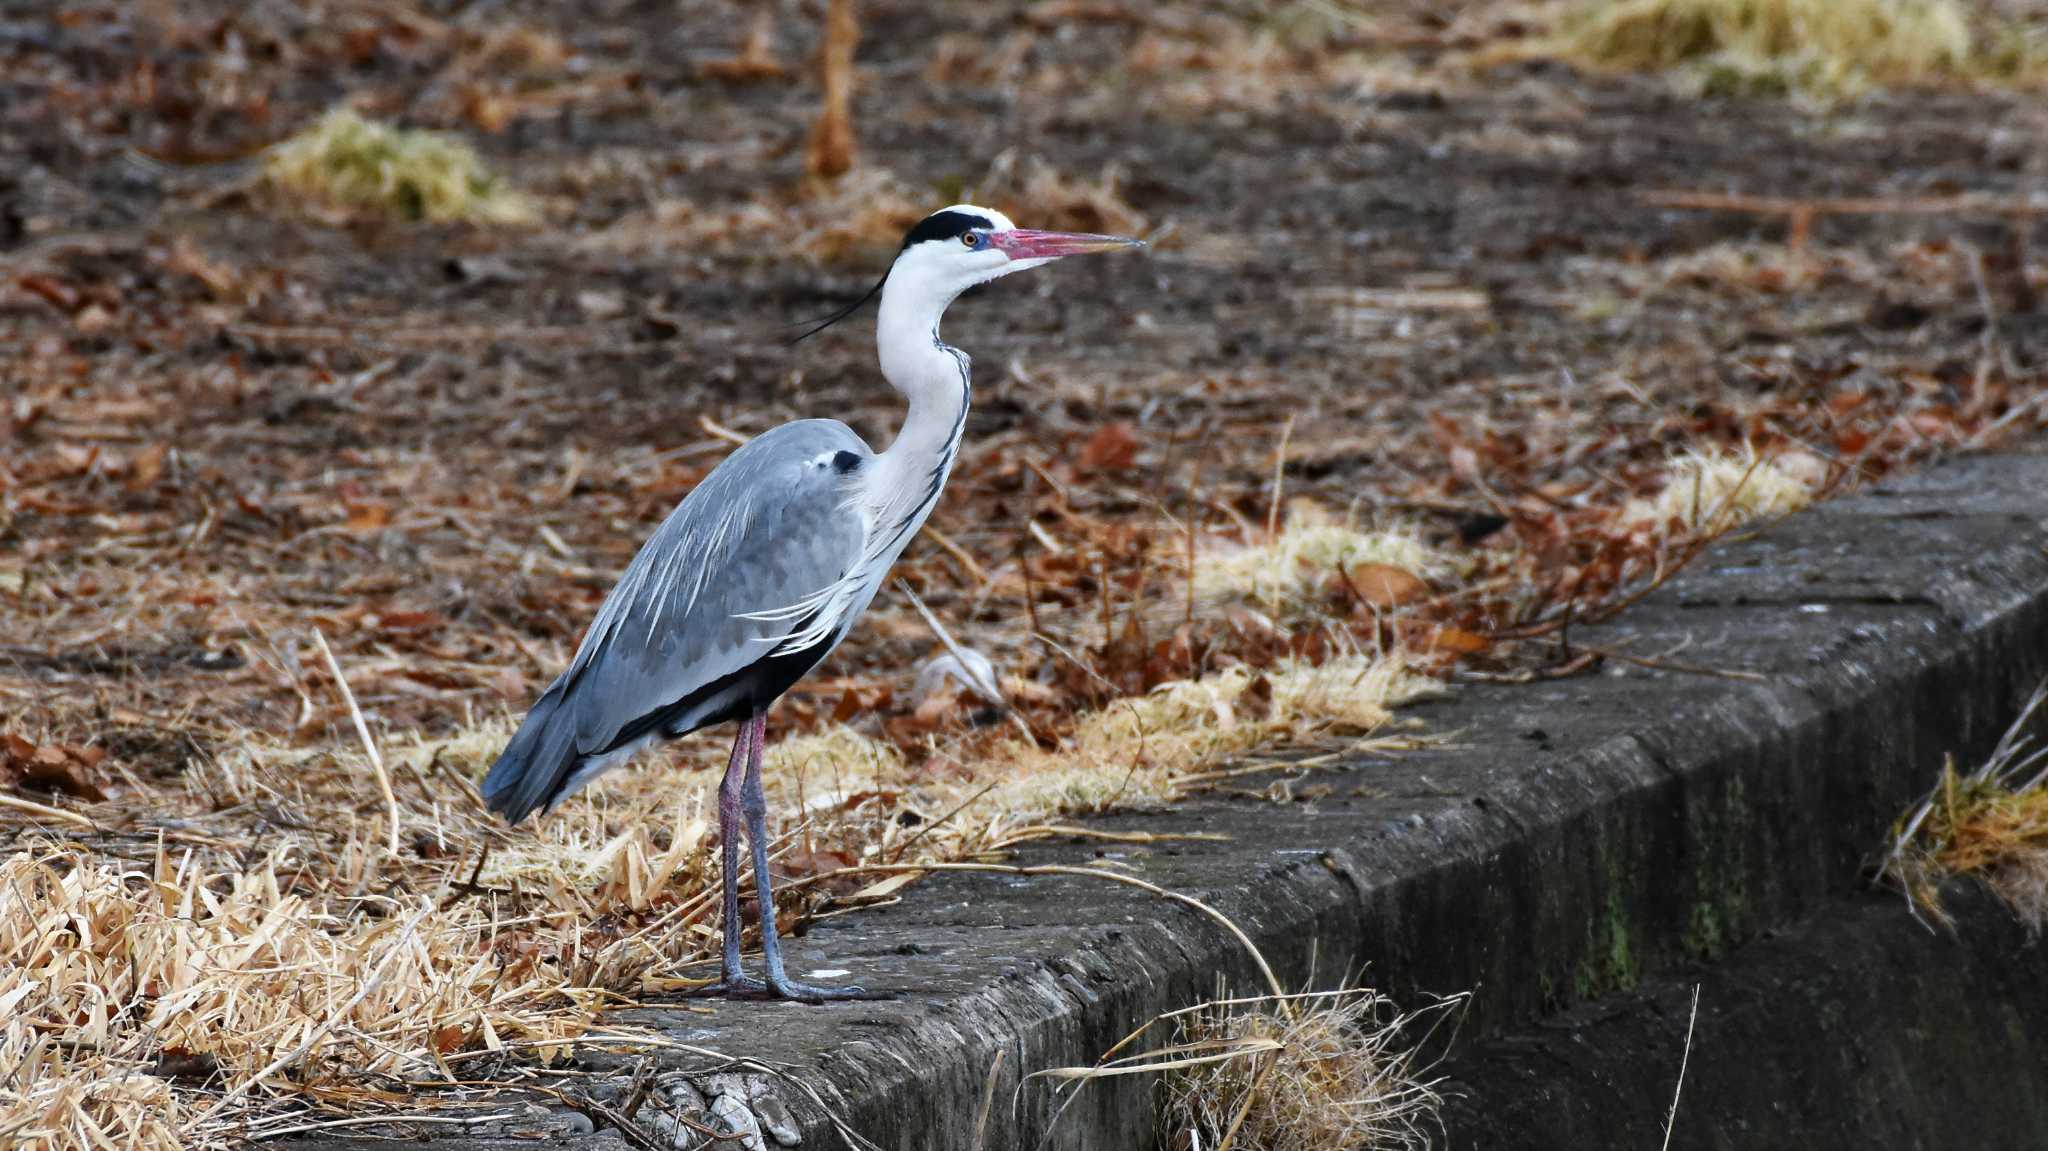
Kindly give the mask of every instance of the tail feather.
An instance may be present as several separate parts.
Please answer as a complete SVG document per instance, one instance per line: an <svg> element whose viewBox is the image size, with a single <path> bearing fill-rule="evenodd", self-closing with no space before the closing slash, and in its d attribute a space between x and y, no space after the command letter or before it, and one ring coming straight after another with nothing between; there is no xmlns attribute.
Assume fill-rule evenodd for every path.
<svg viewBox="0 0 2048 1151"><path fill-rule="evenodd" d="M514 826L534 811L548 805L569 790L585 760L576 747L576 725L573 715L563 712L564 693L557 686L542 694L484 778L481 792L489 809L502 815Z"/></svg>

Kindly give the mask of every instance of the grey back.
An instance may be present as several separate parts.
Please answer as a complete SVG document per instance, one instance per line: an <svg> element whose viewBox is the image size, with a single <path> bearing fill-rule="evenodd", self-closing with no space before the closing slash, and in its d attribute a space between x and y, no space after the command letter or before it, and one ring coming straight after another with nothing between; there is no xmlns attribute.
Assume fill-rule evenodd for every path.
<svg viewBox="0 0 2048 1151"><path fill-rule="evenodd" d="M738 448L685 497L638 553L599 612L569 668L556 684L567 689L562 703L574 716L576 751L588 757L611 748L630 725L766 657L791 630L792 622L762 618L812 597L839 581L862 555L865 529L848 488L873 452L839 421L813 419L781 425Z"/></svg>

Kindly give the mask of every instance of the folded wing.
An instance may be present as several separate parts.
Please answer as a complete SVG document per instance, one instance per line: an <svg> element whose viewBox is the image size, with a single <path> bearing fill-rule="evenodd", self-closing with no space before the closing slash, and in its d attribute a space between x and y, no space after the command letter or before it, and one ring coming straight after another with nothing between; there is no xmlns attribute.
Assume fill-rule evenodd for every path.
<svg viewBox="0 0 2048 1151"><path fill-rule="evenodd" d="M781 426L739 447L691 491L636 555L598 613L568 669L543 693L484 781L485 801L515 823L540 806L550 807L653 737L677 735L763 707L836 646L846 627L839 622L806 647L790 650L789 636L817 632L818 615L842 599L831 594L862 559L867 529L849 488L873 454L843 423L827 420L805 420Z"/></svg>

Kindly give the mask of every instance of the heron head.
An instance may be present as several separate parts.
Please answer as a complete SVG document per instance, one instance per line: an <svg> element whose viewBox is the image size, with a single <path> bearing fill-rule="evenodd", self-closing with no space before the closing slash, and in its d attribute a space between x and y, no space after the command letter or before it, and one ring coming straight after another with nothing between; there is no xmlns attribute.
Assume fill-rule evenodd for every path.
<svg viewBox="0 0 2048 1151"><path fill-rule="evenodd" d="M972 286L1065 257L1144 246L1142 241L1116 236L1021 229L1000 211L969 204L959 204L938 210L917 223L907 233L890 270L866 297L805 333L805 338L847 315L878 293L886 305L920 315L930 314L932 324L952 300Z"/></svg>
<svg viewBox="0 0 2048 1151"><path fill-rule="evenodd" d="M1141 246L1141 241L1114 236L1021 229L1000 211L963 203L932 213L910 229L884 284L885 295L907 294L940 309L969 287L1069 256Z"/></svg>

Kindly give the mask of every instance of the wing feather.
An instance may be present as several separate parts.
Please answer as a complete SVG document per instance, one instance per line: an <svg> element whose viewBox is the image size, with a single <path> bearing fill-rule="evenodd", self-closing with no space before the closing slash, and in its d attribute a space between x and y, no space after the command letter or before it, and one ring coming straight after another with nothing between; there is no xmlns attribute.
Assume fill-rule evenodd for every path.
<svg viewBox="0 0 2048 1151"><path fill-rule="evenodd" d="M587 756L609 751L623 730L760 660L789 633L777 624L780 610L826 595L861 558L867 528L857 508L845 499L846 475L829 463L837 451L852 451L864 460L873 454L850 429L834 420L805 420L779 427L738 448L693 490L644 545L598 613L568 670L556 683L563 689L563 707L575 720L577 753Z"/></svg>

